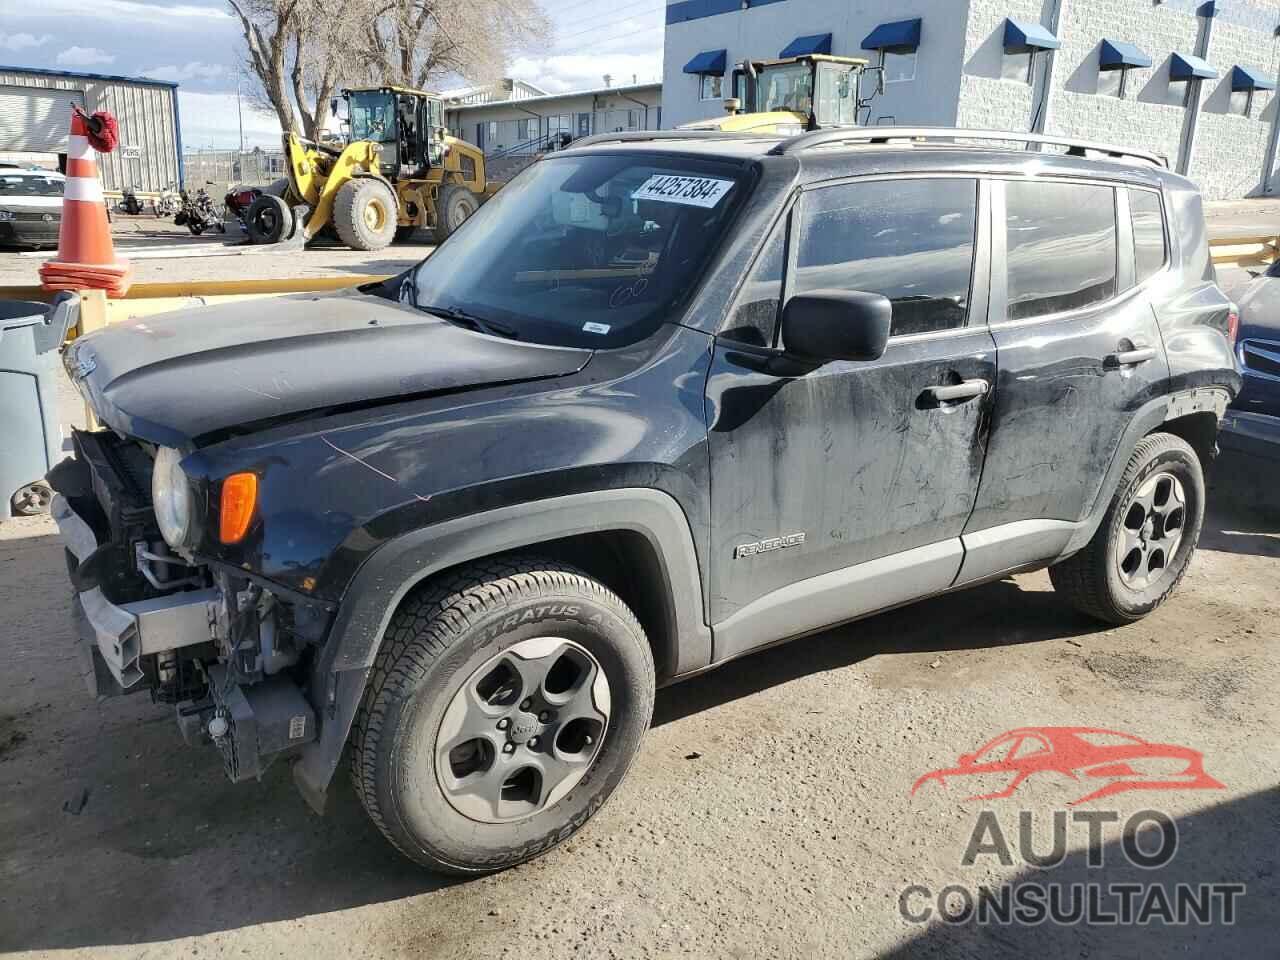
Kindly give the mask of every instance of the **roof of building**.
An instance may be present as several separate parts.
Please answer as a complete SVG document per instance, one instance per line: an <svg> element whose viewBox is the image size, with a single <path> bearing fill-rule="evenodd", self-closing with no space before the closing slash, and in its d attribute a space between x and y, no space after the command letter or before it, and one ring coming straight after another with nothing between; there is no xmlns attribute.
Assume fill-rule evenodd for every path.
<svg viewBox="0 0 1280 960"><path fill-rule="evenodd" d="M110 82L123 82L172 88L177 89L178 83L147 78L50 69L26 66L0 65L0 73L24 73L44 76L94 80Z"/></svg>
<svg viewBox="0 0 1280 960"><path fill-rule="evenodd" d="M506 78L495 82L445 90L441 91L439 95L446 100L455 100L464 101L485 94L494 94L502 91L505 83L509 82L513 88L522 88L525 93L521 96L494 96L491 100L471 102L504 102L511 99L522 99L547 95L548 91L528 81L512 78Z"/></svg>
<svg viewBox="0 0 1280 960"><path fill-rule="evenodd" d="M528 97L515 100L497 100L479 103L446 104L446 108L451 111L470 110L499 107L506 105L526 105L584 96L634 93L648 91L660 91L663 85L659 80L652 82L613 86L549 94L535 97Z"/></svg>

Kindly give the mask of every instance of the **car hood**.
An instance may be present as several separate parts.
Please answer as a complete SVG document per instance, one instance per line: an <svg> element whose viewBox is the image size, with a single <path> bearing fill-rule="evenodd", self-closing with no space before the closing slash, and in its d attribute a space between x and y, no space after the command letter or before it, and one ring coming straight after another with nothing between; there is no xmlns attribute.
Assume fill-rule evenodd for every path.
<svg viewBox="0 0 1280 960"><path fill-rule="evenodd" d="M567 375L583 369L593 351L531 344L480 334L393 301L352 291L327 296L302 295L229 304L136 319L76 339L64 356L65 367L101 421L120 432L157 443L182 447L211 434L310 412Z"/></svg>

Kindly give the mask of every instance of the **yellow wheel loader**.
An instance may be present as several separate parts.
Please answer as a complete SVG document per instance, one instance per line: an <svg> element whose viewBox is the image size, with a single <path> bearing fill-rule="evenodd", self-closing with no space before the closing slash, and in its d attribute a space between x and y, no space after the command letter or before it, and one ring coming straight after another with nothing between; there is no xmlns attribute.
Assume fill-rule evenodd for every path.
<svg viewBox="0 0 1280 960"><path fill-rule="evenodd" d="M251 243L305 242L330 231L351 249L379 250L421 228L429 229L437 243L442 242L498 188L486 180L484 152L466 142L448 135L444 125L442 99L434 94L393 86L342 90L347 107L347 143L315 143L288 132L283 138L288 177L271 186L250 208L244 220Z"/></svg>
<svg viewBox="0 0 1280 960"><path fill-rule="evenodd" d="M862 81L866 73L878 72L881 68L869 68L867 60L820 54L807 54L783 59L748 61L736 65L733 75L733 96L725 98L725 116L682 125L681 129L695 129L791 135L814 129L857 125L859 109L871 103L861 97Z"/></svg>

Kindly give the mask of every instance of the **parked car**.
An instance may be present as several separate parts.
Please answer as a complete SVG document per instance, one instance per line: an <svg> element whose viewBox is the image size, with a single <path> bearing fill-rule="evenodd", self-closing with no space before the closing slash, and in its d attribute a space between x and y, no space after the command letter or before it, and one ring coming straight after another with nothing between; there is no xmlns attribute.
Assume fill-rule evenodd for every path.
<svg viewBox="0 0 1280 960"><path fill-rule="evenodd" d="M62 197L65 180L62 174L52 171L0 166L0 245L38 248L57 246L61 221Z"/></svg>
<svg viewBox="0 0 1280 960"><path fill-rule="evenodd" d="M1224 419L1220 443L1223 448L1268 460L1280 460L1280 261L1251 282L1240 297L1240 332L1237 347L1239 365L1243 375L1243 390Z"/></svg>
<svg viewBox="0 0 1280 960"><path fill-rule="evenodd" d="M663 131L587 138L525 169L429 258L390 280L335 294L221 306L109 328L74 341L64 363L104 429L74 434L75 456L51 472L55 515L69 549L87 673L96 692L143 690L175 706L187 737L216 744L231 780L250 780L281 758L317 810L344 755L365 811L402 853L434 869L472 875L523 862L575 833L621 782L650 722L655 689L758 649L922 598L1046 566L1065 599L1107 624L1134 622L1162 604L1185 574L1201 529L1206 469L1223 414L1241 386L1233 361L1231 304L1215 282L1198 188L1144 153L1071 144L1071 156L970 141L949 132L872 129L774 137Z"/></svg>

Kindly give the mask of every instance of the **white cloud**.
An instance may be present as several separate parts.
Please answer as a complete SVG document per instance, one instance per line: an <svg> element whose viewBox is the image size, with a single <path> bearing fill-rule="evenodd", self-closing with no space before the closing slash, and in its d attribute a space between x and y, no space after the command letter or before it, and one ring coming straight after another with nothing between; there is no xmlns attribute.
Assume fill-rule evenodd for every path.
<svg viewBox="0 0 1280 960"><path fill-rule="evenodd" d="M84 67L115 63L116 57L98 48L90 47L72 46L59 53L55 59L57 64L64 66Z"/></svg>
<svg viewBox="0 0 1280 960"><path fill-rule="evenodd" d="M562 55L544 57L523 57L512 61L507 72L510 76L523 79L554 93L603 87L605 74L610 75L613 86L631 84L635 80L642 83L662 80L662 51L660 47L656 50L639 53Z"/></svg>
<svg viewBox="0 0 1280 960"><path fill-rule="evenodd" d="M227 10L214 6L203 6L192 4L157 5L129 0L96 0L92 3L87 3L82 0L42 0L38 12L43 16L70 16L78 19L93 18L113 21L128 20L141 21L152 26L165 19L204 19L230 22L233 16Z"/></svg>
<svg viewBox="0 0 1280 960"><path fill-rule="evenodd" d="M181 125L184 149L230 149L238 146L241 118L243 122L245 148L257 146L279 150L281 142L281 129L274 114L261 111L251 106L248 98L243 98L239 112L235 93L198 93L180 89L178 93Z"/></svg>
<svg viewBox="0 0 1280 960"><path fill-rule="evenodd" d="M177 83L195 80L211 80L221 77L227 72L225 67L219 64L208 64L197 61L192 61L182 66L170 65L155 67L142 71L142 76L154 79Z"/></svg>
<svg viewBox="0 0 1280 960"><path fill-rule="evenodd" d="M16 52L31 48L42 46L54 38L46 33L38 37L26 32L0 37L0 48L7 51Z"/></svg>

